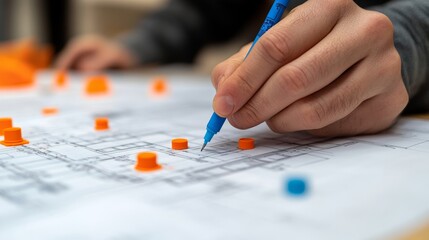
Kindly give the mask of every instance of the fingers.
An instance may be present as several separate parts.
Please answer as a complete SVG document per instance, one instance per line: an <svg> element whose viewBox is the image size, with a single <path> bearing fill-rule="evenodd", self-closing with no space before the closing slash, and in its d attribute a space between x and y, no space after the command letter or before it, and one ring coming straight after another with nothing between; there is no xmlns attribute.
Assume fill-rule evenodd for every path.
<svg viewBox="0 0 429 240"><path fill-rule="evenodd" d="M68 69L73 67L77 62L80 58L94 51L98 48L99 45L97 40L90 38L85 38L87 37L79 39L73 41L68 45L64 51L59 57L56 63L56 67L60 68L61 69Z"/></svg>
<svg viewBox="0 0 429 240"><path fill-rule="evenodd" d="M222 82L234 72L242 63L247 53L250 48L251 44L249 44L245 46L237 53L223 62L217 65L214 69L212 73L212 83L216 90L218 89L218 85Z"/></svg>
<svg viewBox="0 0 429 240"><path fill-rule="evenodd" d="M340 76L345 71L368 55L369 45L361 45L361 39L345 31L340 24L334 28L331 33L315 46L298 58L281 68L270 77L266 82L258 91L244 106L231 116L233 124L242 128L247 128L255 126L269 119L288 106L297 100L303 98L316 92L328 85ZM351 27L349 31L355 31L356 28Z"/></svg>
<svg viewBox="0 0 429 240"><path fill-rule="evenodd" d="M77 61L75 65L76 69L81 70L79 71L89 72L98 71L108 67L108 63L109 59L104 58L101 54L97 53L92 53L94 54L88 54L84 56L83 56Z"/></svg>
<svg viewBox="0 0 429 240"><path fill-rule="evenodd" d="M375 68L377 74L365 78L372 79L373 84L371 86L371 90L381 93L370 99L365 101L356 109L347 116L319 129L310 130L309 132L315 135L322 136L347 136L361 134L369 134L376 133L385 129L392 125L396 119L406 106L409 100L409 96L401 76L401 61L398 52L394 49L390 49L380 58L375 58L369 62L368 66L365 70L368 72L374 72Z"/></svg>
<svg viewBox="0 0 429 240"><path fill-rule="evenodd" d="M374 70L378 70L382 68L378 63L380 59L376 58L364 60L349 70L331 84L317 92L301 99L295 102L270 119L267 123L274 131L281 132L288 132L304 130L320 129L341 119L353 112L361 103L377 95L381 95L387 82L390 81L390 75L386 75L374 81Z"/></svg>
<svg viewBox="0 0 429 240"><path fill-rule="evenodd" d="M133 67L137 65L137 59L133 54L118 43L97 37L87 36L72 42L60 56L57 62L57 67L61 69L66 69L74 67L82 71L99 71L110 67L129 68Z"/></svg>
<svg viewBox="0 0 429 240"><path fill-rule="evenodd" d="M335 25L341 11L332 11L332 9L327 7L320 1L309 1L300 6L288 16L266 33L256 44L246 60L233 73L218 90L214 100L214 108L217 113L222 116L229 116L240 109L250 98L277 69L293 60L304 53L327 35Z"/></svg>
<svg viewBox="0 0 429 240"><path fill-rule="evenodd" d="M272 130L278 132L290 132L304 130L310 130L313 134L334 136L373 132L382 129L393 121L405 107L408 101L408 94L402 80L400 67L401 63L398 53L392 49L381 55L367 58L341 76L341 77L325 88L309 96L297 101L266 122ZM377 115L377 119L372 117Z"/></svg>
<svg viewBox="0 0 429 240"><path fill-rule="evenodd" d="M350 136L362 134L371 134L379 132L386 129L391 126L408 103L409 98L404 85L402 84L397 87L391 94L384 94L376 97L365 102L352 113L346 117L338 121L323 128L309 131L312 134L318 136ZM390 103L386 105L386 101Z"/></svg>
<svg viewBox="0 0 429 240"><path fill-rule="evenodd" d="M316 93L300 100L294 103L279 113L269 120L267 122L271 129L276 132L289 132L305 130L318 129L328 125L346 116L356 109L362 102L371 97L374 96L374 93L364 92L362 85L358 85L355 81L346 80L349 75L348 73L344 75L345 79L339 79L327 87Z"/></svg>

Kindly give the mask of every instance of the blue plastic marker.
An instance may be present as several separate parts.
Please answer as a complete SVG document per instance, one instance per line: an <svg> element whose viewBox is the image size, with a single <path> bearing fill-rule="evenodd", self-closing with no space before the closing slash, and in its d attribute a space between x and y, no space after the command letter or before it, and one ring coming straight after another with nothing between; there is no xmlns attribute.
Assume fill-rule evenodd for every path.
<svg viewBox="0 0 429 240"><path fill-rule="evenodd" d="M286 179L284 189L287 194L291 196L301 197L305 196L308 191L308 184L306 178L304 177L294 176L296 177L290 177L287 179Z"/></svg>
<svg viewBox="0 0 429 240"><path fill-rule="evenodd" d="M261 28L254 41L245 58L246 59L256 43L262 36L266 32L273 26L279 22L290 0L275 0ZM213 113L207 125L206 129L207 131L204 137L204 144L201 151L203 151L207 144L210 142L214 135L218 133L221 129L226 119L226 118L221 117L215 113Z"/></svg>

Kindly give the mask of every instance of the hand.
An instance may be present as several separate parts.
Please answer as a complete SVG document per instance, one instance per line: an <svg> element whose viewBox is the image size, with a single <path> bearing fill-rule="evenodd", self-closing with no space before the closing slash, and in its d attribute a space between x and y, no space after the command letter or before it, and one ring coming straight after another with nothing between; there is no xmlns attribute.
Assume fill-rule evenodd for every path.
<svg viewBox="0 0 429 240"><path fill-rule="evenodd" d="M130 68L137 65L137 61L133 55L126 49L118 43L96 36L83 36L72 41L60 55L57 61L56 66L61 69L75 68L82 71L97 71L113 67L122 68Z"/></svg>
<svg viewBox="0 0 429 240"><path fill-rule="evenodd" d="M253 127L265 121L274 132L283 133L304 130L316 135L325 136L338 136L374 133L385 129L392 125L397 117L408 103L408 95L401 76L401 61L393 41L393 26L390 20L383 14L362 9L351 0L310 0L292 11L289 15L270 30L258 41L247 59L243 61L249 46L216 67L212 75L213 84L217 90L213 105L215 112L227 118L232 125L241 129Z"/></svg>

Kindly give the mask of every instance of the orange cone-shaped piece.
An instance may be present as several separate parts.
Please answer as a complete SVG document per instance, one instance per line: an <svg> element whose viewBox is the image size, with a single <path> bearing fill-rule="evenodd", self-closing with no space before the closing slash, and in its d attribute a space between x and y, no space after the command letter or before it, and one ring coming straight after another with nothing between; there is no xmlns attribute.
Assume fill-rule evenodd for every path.
<svg viewBox="0 0 429 240"><path fill-rule="evenodd" d="M96 118L95 121L95 130L99 131L108 130L109 128L109 119L107 118Z"/></svg>
<svg viewBox="0 0 429 240"><path fill-rule="evenodd" d="M150 152L139 152L137 156L137 161L135 166L135 170L145 172L155 171L160 169L163 167L157 163L157 157L156 153Z"/></svg>
<svg viewBox="0 0 429 240"><path fill-rule="evenodd" d="M86 94L91 95L99 95L108 94L110 90L109 83L109 82L106 76L101 75L99 76L95 76L88 78L86 82L85 89Z"/></svg>
<svg viewBox="0 0 429 240"><path fill-rule="evenodd" d="M46 107L42 109L42 111L43 115L47 116L54 115L58 113L58 109L54 107Z"/></svg>
<svg viewBox="0 0 429 240"><path fill-rule="evenodd" d="M183 150L188 149L188 140L183 138L177 138L172 140L172 149L175 150Z"/></svg>
<svg viewBox="0 0 429 240"><path fill-rule="evenodd" d="M252 138L240 138L238 142L238 148L242 150L250 150L255 148L254 143L254 139Z"/></svg>
<svg viewBox="0 0 429 240"><path fill-rule="evenodd" d="M54 86L58 88L64 88L66 85L68 80L67 75L68 74L64 71L58 71L55 76L54 81Z"/></svg>
<svg viewBox="0 0 429 240"><path fill-rule="evenodd" d="M0 136L3 136L3 131L8 128L11 128L13 126L12 121L12 119L10 118L0 118Z"/></svg>
<svg viewBox="0 0 429 240"><path fill-rule="evenodd" d="M152 93L159 95L166 94L168 90L168 86L167 82L164 77L158 77L153 80L151 86Z"/></svg>
<svg viewBox="0 0 429 240"><path fill-rule="evenodd" d="M17 146L27 144L30 142L22 138L21 129L22 128L12 127L12 128L8 128L4 130L4 141L0 141L0 145L1 144L5 146Z"/></svg>

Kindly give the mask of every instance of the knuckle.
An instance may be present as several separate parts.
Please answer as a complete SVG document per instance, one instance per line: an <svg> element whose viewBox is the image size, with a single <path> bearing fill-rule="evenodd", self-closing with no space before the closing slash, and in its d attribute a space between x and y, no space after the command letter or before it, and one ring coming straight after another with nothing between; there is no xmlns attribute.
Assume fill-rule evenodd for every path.
<svg viewBox="0 0 429 240"><path fill-rule="evenodd" d="M408 105L409 101L409 95L405 87L405 86L401 80L401 83L398 88L398 92L395 96L395 101L398 108L399 112L403 112L401 111Z"/></svg>
<svg viewBox="0 0 429 240"><path fill-rule="evenodd" d="M290 17L292 22L291 23L295 25L298 24L305 24L310 20L317 16L318 11L318 8L314 6L309 6L311 7L305 6L300 5L296 7L289 12L288 17Z"/></svg>
<svg viewBox="0 0 429 240"><path fill-rule="evenodd" d="M351 82L346 86L337 92L337 93L329 104L323 104L323 106L327 106L326 109L326 116L332 116L335 114L342 114L346 112L351 108L356 108L361 102L364 95L362 90L358 83Z"/></svg>
<svg viewBox="0 0 429 240"><path fill-rule="evenodd" d="M392 71L400 76L401 74L402 63L402 59L401 59L400 55L394 46L393 46L390 52L390 54L388 54L388 59L390 60L386 62L390 62L392 70Z"/></svg>
<svg viewBox="0 0 429 240"><path fill-rule="evenodd" d="M402 66L402 61L400 56L396 49L393 49L386 54L383 59L386 64L379 68L378 78L386 80L384 81L389 81L388 86L390 87L385 87L383 91L384 94L388 94L391 98L397 109L403 110L409 102L409 95L404 83L401 70Z"/></svg>
<svg viewBox="0 0 429 240"><path fill-rule="evenodd" d="M288 15L291 16L293 16L300 12L302 8L302 5L299 5L297 6L291 10L290 11Z"/></svg>
<svg viewBox="0 0 429 240"><path fill-rule="evenodd" d="M246 94L250 94L254 92L254 88L252 84L249 79L243 76L242 73L241 73L234 74L236 78L237 78L235 82L237 86L237 90Z"/></svg>
<svg viewBox="0 0 429 240"><path fill-rule="evenodd" d="M330 9L334 9L336 12L343 13L348 10L351 5L352 1L350 0L327 0L325 6L326 6Z"/></svg>
<svg viewBox="0 0 429 240"><path fill-rule="evenodd" d="M258 43L261 49L263 55L270 63L277 64L286 62L288 58L290 52L290 48L288 44L289 40L288 34L273 31L268 34L264 35Z"/></svg>
<svg viewBox="0 0 429 240"><path fill-rule="evenodd" d="M379 74L379 78L397 79L402 81L401 70L402 66L402 62L401 58L399 54L393 46L383 57L382 59L383 59L384 64L381 65L378 70Z"/></svg>
<svg viewBox="0 0 429 240"><path fill-rule="evenodd" d="M291 65L289 65L285 71L279 77L279 81L278 79L280 89L284 92L288 92L297 93L304 91L309 85L310 80L309 79L308 75L305 70L300 67Z"/></svg>
<svg viewBox="0 0 429 240"><path fill-rule="evenodd" d="M318 129L324 127L323 121L325 118L327 114L327 110L321 102L317 100L301 104L302 114L302 122L303 126L305 129L303 130Z"/></svg>
<svg viewBox="0 0 429 240"><path fill-rule="evenodd" d="M373 41L378 42L380 42L384 44L388 41L391 41L391 44L393 44L393 39L394 29L393 24L387 16L381 13L375 12L370 12L367 17L365 22L363 26L363 31L365 35L366 36L371 37Z"/></svg>

